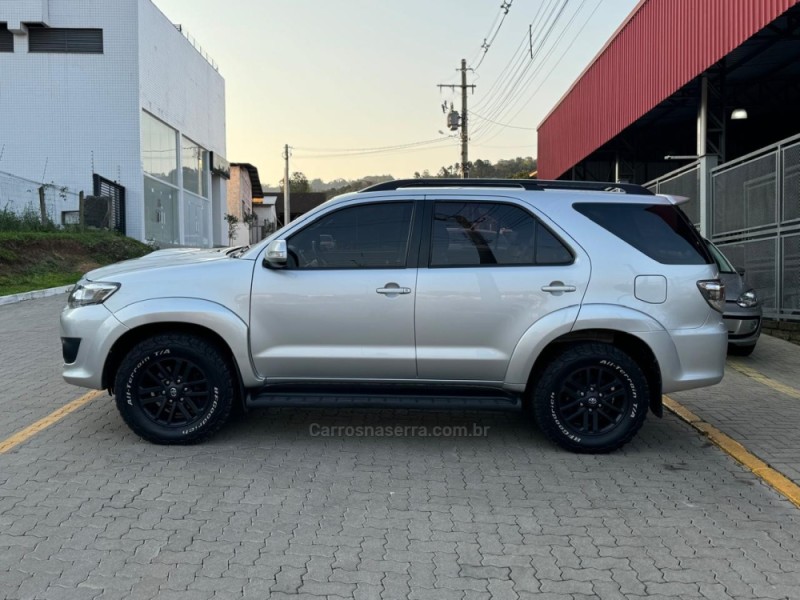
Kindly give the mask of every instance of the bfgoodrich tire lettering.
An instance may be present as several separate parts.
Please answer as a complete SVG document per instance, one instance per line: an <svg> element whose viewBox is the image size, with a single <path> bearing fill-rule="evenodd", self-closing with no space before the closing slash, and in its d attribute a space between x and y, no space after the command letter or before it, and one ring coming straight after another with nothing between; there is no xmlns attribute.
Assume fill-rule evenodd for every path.
<svg viewBox="0 0 800 600"><path fill-rule="evenodd" d="M115 380L116 403L121 416L133 431L146 440L161 444L191 444L207 439L222 427L230 415L234 391L232 369L228 361L215 345L200 337L182 334L166 334L152 337L137 344L122 361Z"/></svg>
<svg viewBox="0 0 800 600"><path fill-rule="evenodd" d="M535 420L545 435L564 448L576 452L602 453L618 449L632 439L641 427L646 417L649 403L649 390L646 377L634 359L611 344L586 342L568 347L545 367L533 390L533 409Z"/></svg>

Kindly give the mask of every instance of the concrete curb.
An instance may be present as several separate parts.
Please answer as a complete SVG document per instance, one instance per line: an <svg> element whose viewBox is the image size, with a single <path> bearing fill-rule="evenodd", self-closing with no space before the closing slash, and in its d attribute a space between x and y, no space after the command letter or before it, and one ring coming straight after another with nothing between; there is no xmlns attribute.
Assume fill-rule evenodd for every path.
<svg viewBox="0 0 800 600"><path fill-rule="evenodd" d="M75 286L71 285L63 286L14 294L4 296L0 296L0 306L5 305L12 304L28 300L47 297L56 295L70 291Z"/></svg>

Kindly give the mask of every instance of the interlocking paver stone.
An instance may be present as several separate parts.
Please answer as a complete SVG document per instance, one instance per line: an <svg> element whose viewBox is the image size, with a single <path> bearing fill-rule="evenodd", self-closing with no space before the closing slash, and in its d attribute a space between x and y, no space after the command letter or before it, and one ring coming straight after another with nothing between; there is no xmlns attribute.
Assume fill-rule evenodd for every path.
<svg viewBox="0 0 800 600"><path fill-rule="evenodd" d="M656 598L795 598L800 579L800 512L670 414L661 421L650 418L633 444L609 456L575 456L554 448L520 415L399 411L280 409L255 411L234 421L209 443L195 447L158 447L139 441L121 422L109 397L99 398L0 458L0 597L33 599L244 598L422 598L480 600L491 598ZM0 353L4 385L0 395L0 439L83 393L61 382L57 319L63 297L0 307ZM768 425L779 429L792 421L794 407L767 388L731 370L722 385L709 391L676 395L697 411L718 412L716 424L788 464L793 463L794 441L747 430L762 418L748 394L779 410ZM322 438L309 435L309 425L439 425L473 423L491 426L486 438Z"/></svg>

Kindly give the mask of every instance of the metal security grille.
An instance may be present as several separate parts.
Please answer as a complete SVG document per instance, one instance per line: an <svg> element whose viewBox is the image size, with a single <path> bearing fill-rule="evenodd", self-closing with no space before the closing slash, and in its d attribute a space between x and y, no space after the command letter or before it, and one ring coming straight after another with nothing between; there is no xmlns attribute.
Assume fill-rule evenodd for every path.
<svg viewBox="0 0 800 600"><path fill-rule="evenodd" d="M79 29L35 27L29 29L29 53L67 53L90 54L103 54L103 29Z"/></svg>
<svg viewBox="0 0 800 600"><path fill-rule="evenodd" d="M713 196L714 200L713 211L713 235L730 234L764 226L775 225L777 216L777 193L778 187L777 174L778 168L777 151L773 150L762 156L739 163L730 168L730 162L715 170L712 176Z"/></svg>
<svg viewBox="0 0 800 600"><path fill-rule="evenodd" d="M104 197L109 199L109 226L122 234L126 234L125 215L125 188L122 186L99 175L93 174L93 195L96 197Z"/></svg>
<svg viewBox="0 0 800 600"><path fill-rule="evenodd" d="M647 183L646 187L655 193L688 197L689 201L682 205L681 207L695 226L700 224L699 190L700 182L700 170L699 165L695 163L671 172L657 179Z"/></svg>
<svg viewBox="0 0 800 600"><path fill-rule="evenodd" d="M765 316L774 318L800 320L800 136L794 136L712 170L712 238L735 266L745 268L747 281L757 291L763 302Z"/></svg>
<svg viewBox="0 0 800 600"><path fill-rule="evenodd" d="M783 192L782 213L784 222L800 219L800 143L796 143L782 149Z"/></svg>
<svg viewBox="0 0 800 600"><path fill-rule="evenodd" d="M7 28L7 24L0 24L0 52L13 52L14 48L14 44L13 35Z"/></svg>

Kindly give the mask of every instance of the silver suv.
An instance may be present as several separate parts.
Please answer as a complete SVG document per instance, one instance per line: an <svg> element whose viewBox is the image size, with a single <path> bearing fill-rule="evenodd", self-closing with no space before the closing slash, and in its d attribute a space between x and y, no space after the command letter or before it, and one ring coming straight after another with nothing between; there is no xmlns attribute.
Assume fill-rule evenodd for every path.
<svg viewBox="0 0 800 600"><path fill-rule="evenodd" d="M246 408L291 405L516 408L531 413L543 432L562 447L579 452L607 452L633 439L649 410L661 417L663 393L711 385L722 379L727 337L721 313L726 298L715 263L702 239L672 199L632 185L526 180L399 180L332 199L254 247L231 250L169 250L92 271L77 284L61 317L65 380L76 385L112 391L123 419L139 436L156 443L194 443L220 430L237 402Z"/></svg>

